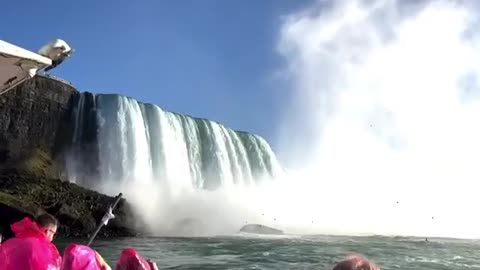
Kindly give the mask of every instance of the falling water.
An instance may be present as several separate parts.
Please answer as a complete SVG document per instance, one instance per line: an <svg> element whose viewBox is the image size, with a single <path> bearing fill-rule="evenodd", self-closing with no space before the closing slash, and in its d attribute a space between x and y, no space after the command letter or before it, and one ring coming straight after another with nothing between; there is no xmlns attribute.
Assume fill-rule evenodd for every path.
<svg viewBox="0 0 480 270"><path fill-rule="evenodd" d="M77 182L109 194L122 192L142 211L149 207L148 219L158 215L155 220L163 219L169 210L164 208L188 197L220 189L230 189L252 187L264 181L271 181L282 172L275 155L266 141L259 136L229 129L215 122L165 111L154 105L141 103L131 98L117 95L93 95L89 93L81 93L74 107L73 114L74 128L73 145L77 162L70 162L78 166L70 166L70 175L76 176ZM89 114L95 112L96 135L95 144L97 153L93 155L90 151L87 156L81 154L86 123L84 114ZM84 167L78 165L78 160L82 155L84 161L97 155L96 168L96 182L81 176L85 174ZM85 102L86 98L93 98L94 102ZM192 214L185 214L182 218L191 218Z"/></svg>

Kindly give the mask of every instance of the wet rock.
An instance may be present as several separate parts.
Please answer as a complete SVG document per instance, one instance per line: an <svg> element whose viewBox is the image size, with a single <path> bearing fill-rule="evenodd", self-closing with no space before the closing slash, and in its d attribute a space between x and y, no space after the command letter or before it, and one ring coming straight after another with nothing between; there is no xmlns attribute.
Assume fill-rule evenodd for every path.
<svg viewBox="0 0 480 270"><path fill-rule="evenodd" d="M248 225L244 225L240 230L240 232L250 233L259 234L281 235L284 234L283 231L274 228L259 224L246 224Z"/></svg>
<svg viewBox="0 0 480 270"><path fill-rule="evenodd" d="M11 169L0 171L0 207L1 225L5 230L12 223L26 216L33 217L43 212L47 212L55 216L60 221L59 237L87 237L94 231L110 204L114 202L115 198L98 193L58 179L41 178ZM138 232L134 229L133 213L128 203L122 198L114 212L116 218L100 231L98 238L135 236Z"/></svg>

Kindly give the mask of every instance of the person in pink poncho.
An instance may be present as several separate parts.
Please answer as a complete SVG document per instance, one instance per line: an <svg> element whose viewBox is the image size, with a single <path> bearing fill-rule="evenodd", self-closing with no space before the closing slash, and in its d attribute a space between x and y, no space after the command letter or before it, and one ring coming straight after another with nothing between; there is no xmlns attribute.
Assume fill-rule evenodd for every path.
<svg viewBox="0 0 480 270"><path fill-rule="evenodd" d="M111 270L110 266L103 259L98 252L87 246L78 244L70 244L64 251L62 270ZM132 248L126 248L121 253L116 266L114 270L159 270L154 262L146 260L141 256Z"/></svg>
<svg viewBox="0 0 480 270"><path fill-rule="evenodd" d="M131 248L125 248L121 253L116 266L114 270L159 270L155 262L149 260L145 260L142 256L139 255L135 249Z"/></svg>
<svg viewBox="0 0 480 270"><path fill-rule="evenodd" d="M345 259L338 263L334 266L333 270L382 270L372 262L360 255L354 254L349 256Z"/></svg>
<svg viewBox="0 0 480 270"><path fill-rule="evenodd" d="M78 244L71 244L66 247L64 254L62 267L62 270L111 270L110 266L106 263L99 253L87 246Z"/></svg>
<svg viewBox="0 0 480 270"><path fill-rule="evenodd" d="M55 245L51 242L57 230L58 222L54 217L48 214L42 214L34 222L27 217L11 225L11 228L15 235L15 237L4 242L0 247L0 269L5 270L60 270L62 259Z"/></svg>

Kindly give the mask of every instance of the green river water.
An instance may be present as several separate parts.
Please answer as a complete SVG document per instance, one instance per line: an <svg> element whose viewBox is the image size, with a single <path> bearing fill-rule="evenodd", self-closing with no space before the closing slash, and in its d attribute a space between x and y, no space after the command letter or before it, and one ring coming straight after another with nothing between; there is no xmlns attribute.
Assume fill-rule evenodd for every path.
<svg viewBox="0 0 480 270"><path fill-rule="evenodd" d="M382 269L425 270L434 270L480 269L480 240L430 239L426 243L424 239L416 238L392 237L309 236L253 236L240 235L225 237L183 238L127 238L104 241L96 241L93 245L113 267L122 248L129 246L136 248L143 256L156 261L160 269L331 269L335 262L350 252L360 253L375 261ZM56 243L62 251L67 242L60 240Z"/></svg>

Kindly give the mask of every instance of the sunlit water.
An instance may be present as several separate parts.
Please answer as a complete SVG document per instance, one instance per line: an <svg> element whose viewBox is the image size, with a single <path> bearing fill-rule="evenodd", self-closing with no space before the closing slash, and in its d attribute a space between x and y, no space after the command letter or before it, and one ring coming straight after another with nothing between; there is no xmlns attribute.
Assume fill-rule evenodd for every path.
<svg viewBox="0 0 480 270"><path fill-rule="evenodd" d="M136 248L141 254L156 261L161 269L331 269L333 264L344 255L350 252L355 252L363 254L377 262L382 269L424 270L431 269L439 270L444 269L480 269L480 240L431 239L427 242L420 238L355 237L327 236L291 236L255 237L233 236L231 237L194 238L129 238L106 241L96 241L93 245L113 267L122 248L129 246ZM67 242L59 241L59 248L63 249Z"/></svg>

